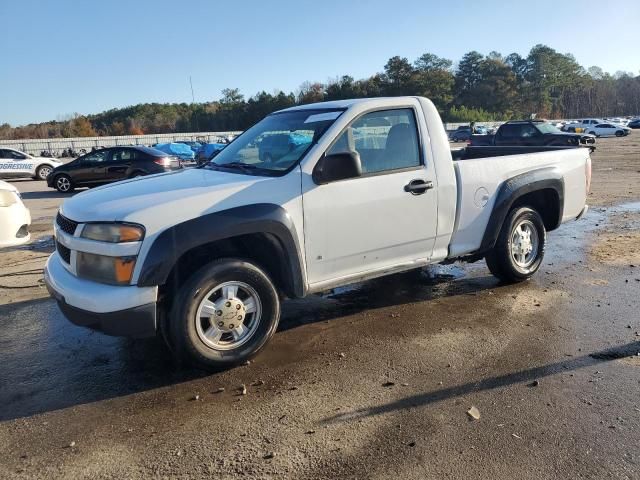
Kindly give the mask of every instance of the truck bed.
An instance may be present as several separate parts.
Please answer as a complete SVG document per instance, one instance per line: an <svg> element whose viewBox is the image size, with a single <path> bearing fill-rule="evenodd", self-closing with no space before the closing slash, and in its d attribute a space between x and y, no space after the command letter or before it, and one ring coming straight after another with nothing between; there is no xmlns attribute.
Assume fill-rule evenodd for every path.
<svg viewBox="0 0 640 480"><path fill-rule="evenodd" d="M449 250L449 258L455 258L476 252L480 248L482 237L478 232L484 232L494 206L498 190L504 181L521 174L541 170L555 169L559 177L564 179L564 191L562 221L576 218L584 207L586 196L585 163L589 161L590 150L586 148L548 147L472 147L474 151L487 148L495 150L528 151L527 153L488 156L489 150L479 150L487 155L467 157L462 161L453 161L458 193L455 224Z"/></svg>
<svg viewBox="0 0 640 480"><path fill-rule="evenodd" d="M452 151L453 160L459 160L478 159L492 157L509 156L563 150L569 150L579 148L589 148L592 152L596 147L557 146L468 146L465 148Z"/></svg>

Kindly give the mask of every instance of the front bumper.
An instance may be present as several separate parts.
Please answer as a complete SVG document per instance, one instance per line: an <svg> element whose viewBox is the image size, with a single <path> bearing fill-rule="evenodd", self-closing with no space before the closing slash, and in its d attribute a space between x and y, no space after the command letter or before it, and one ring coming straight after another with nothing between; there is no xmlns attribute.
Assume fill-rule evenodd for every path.
<svg viewBox="0 0 640 480"><path fill-rule="evenodd" d="M65 316L74 324L102 332L109 335L139 338L155 336L157 327L157 287L117 286L101 284L76 277L65 268L58 254L54 253L49 257L44 270L44 279L47 289Z"/></svg>

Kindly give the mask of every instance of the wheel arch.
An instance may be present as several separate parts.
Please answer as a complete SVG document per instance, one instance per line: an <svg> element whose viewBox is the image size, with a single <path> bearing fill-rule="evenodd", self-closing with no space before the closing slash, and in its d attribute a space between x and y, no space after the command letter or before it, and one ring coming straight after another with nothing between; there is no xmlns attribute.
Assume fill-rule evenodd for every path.
<svg viewBox="0 0 640 480"><path fill-rule="evenodd" d="M244 206L201 216L173 226L165 230L156 238L145 256L138 278L137 284L141 286L159 285L168 288L201 266L205 260L232 256L252 261L265 270L283 293L290 297L302 297L307 293L302 262L302 253L298 243L294 222L282 207L272 204L257 204Z"/></svg>
<svg viewBox="0 0 640 480"><path fill-rule="evenodd" d="M564 180L559 171L553 167L547 167L518 175L507 180L499 187L495 203L485 231L479 252L485 252L493 248L508 214L513 207L528 206L535 209L542 216L546 230L550 231L559 227L562 218L564 203Z"/></svg>

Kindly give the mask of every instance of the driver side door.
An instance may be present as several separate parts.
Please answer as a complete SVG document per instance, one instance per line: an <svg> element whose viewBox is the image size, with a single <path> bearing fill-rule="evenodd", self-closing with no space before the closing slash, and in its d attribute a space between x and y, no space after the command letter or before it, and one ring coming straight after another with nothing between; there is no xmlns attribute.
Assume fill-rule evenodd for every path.
<svg viewBox="0 0 640 480"><path fill-rule="evenodd" d="M104 183L106 180L106 166L110 156L110 151L105 149L106 150L99 150L86 155L76 160L80 163L74 167L72 174L73 182L79 185L88 185Z"/></svg>
<svg viewBox="0 0 640 480"><path fill-rule="evenodd" d="M330 154L356 152L361 159L362 176L315 186L303 193L305 248L308 280L312 289L328 284L389 268L424 263L432 255L437 225L437 193L434 187L436 180L433 166L425 161L414 108L401 108L366 113L354 120L325 153ZM422 191L412 190L410 185L425 185Z"/></svg>

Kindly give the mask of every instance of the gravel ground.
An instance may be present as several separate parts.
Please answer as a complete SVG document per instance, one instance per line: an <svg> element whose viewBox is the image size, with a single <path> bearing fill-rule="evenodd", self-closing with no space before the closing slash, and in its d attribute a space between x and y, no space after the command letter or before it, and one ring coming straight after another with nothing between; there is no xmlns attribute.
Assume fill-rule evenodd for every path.
<svg viewBox="0 0 640 480"><path fill-rule="evenodd" d="M534 279L521 285L501 285L489 274L484 263L431 268L423 276L397 275L285 304L282 325L269 346L248 365L214 374L174 366L164 345L156 340L135 341L108 337L69 325L41 285L41 268L50 248L50 223L61 198L37 181L15 181L34 217L34 243L28 247L0 253L0 410L0 478L239 478L409 478L532 478L640 478L640 318L637 313L640 290L640 131L626 138L599 139L593 162L592 208L586 218L550 233L544 265Z"/></svg>

